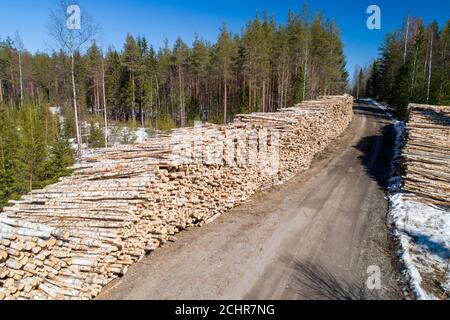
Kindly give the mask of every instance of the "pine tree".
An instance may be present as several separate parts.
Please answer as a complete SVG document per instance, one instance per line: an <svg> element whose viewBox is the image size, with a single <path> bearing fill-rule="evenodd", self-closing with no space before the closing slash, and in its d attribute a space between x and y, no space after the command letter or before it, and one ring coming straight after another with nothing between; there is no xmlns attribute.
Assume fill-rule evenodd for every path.
<svg viewBox="0 0 450 320"><path fill-rule="evenodd" d="M17 129L17 111L10 107L0 105L0 208L6 205L7 201L10 199L17 199L25 190L24 163L19 160L19 150L18 145L20 145L19 133Z"/></svg>
<svg viewBox="0 0 450 320"><path fill-rule="evenodd" d="M47 151L46 149L43 124L44 122L40 108L31 104L27 104L22 106L18 113L19 120L18 124L19 128L19 139L21 142L19 149L19 160L23 163L25 168L26 190L31 191L39 181L38 174L40 167L45 160L47 155Z"/></svg>
<svg viewBox="0 0 450 320"><path fill-rule="evenodd" d="M195 40L193 44L192 53L191 67L194 84L194 92L195 96L200 108L204 108L208 103L208 96L207 92L211 61L211 49L208 43L200 39L197 35ZM194 114L190 109L189 113Z"/></svg>
<svg viewBox="0 0 450 320"><path fill-rule="evenodd" d="M52 141L49 145L48 150L48 157L41 167L42 168L39 174L39 182L37 185L40 187L57 182L60 177L69 175L73 172L70 168L74 162L73 152L71 148L68 140L61 129L60 121L54 120L54 130L52 134Z"/></svg>
<svg viewBox="0 0 450 320"><path fill-rule="evenodd" d="M181 38L177 38L173 50L173 57L174 59L173 64L177 71L178 90L179 98L178 102L179 104L179 112L180 124L182 127L186 126L187 117L186 114L186 104L185 83L187 75L188 69L189 54L189 49L186 45Z"/></svg>
<svg viewBox="0 0 450 320"><path fill-rule="evenodd" d="M372 96L382 100L395 107L400 115L405 115L407 106L409 102L438 104L445 103L448 99L450 89L448 85L450 71L448 49L448 22L440 31L438 25L435 21L425 27L421 18L408 17L404 25L401 29L387 35L384 45L380 48L380 57L374 65L367 86L368 91Z"/></svg>
<svg viewBox="0 0 450 320"><path fill-rule="evenodd" d="M217 62L218 66L219 76L222 80L222 85L223 111L224 123L227 123L228 117L228 84L231 77L231 67L233 56L233 46L232 39L227 29L226 24L224 24L222 28L221 33L218 40L216 48Z"/></svg>
<svg viewBox="0 0 450 320"><path fill-rule="evenodd" d="M88 50L85 58L86 60L87 79L86 80L87 91L87 95L88 106L91 106L92 113L99 115L102 103L102 64L103 58L100 49L95 42L94 42Z"/></svg>
<svg viewBox="0 0 450 320"><path fill-rule="evenodd" d="M311 61L310 57L312 48L310 42L311 33L307 24L307 21L303 21L301 17L292 12L289 12L288 19L287 32L289 47L289 54L290 58L288 68L286 81L292 82L292 100L285 99L284 107L286 107L288 103L297 103L303 101L308 96L307 87L308 77L310 73L309 69Z"/></svg>
<svg viewBox="0 0 450 320"><path fill-rule="evenodd" d="M378 100L380 99L382 92L382 84L381 61L378 59L373 62L373 63L371 67L369 78L367 84L366 91L366 95L367 97L371 97Z"/></svg>
<svg viewBox="0 0 450 320"><path fill-rule="evenodd" d="M110 107L110 114L114 120L123 120L122 116L121 103L121 64L120 57L119 53L110 47L107 52L106 56L105 77L106 104Z"/></svg>
<svg viewBox="0 0 450 320"><path fill-rule="evenodd" d="M134 37L129 34L128 33L122 56L122 64L124 68L125 76L125 86L122 92L123 99L126 105L129 105L131 109L131 118L134 125L136 122L136 110L135 106L136 100L136 74L140 72L142 67L141 62L141 52L139 47Z"/></svg>
<svg viewBox="0 0 450 320"><path fill-rule="evenodd" d="M104 147L104 132L98 123L92 122L90 124L90 129L89 133L88 144L90 148L100 148Z"/></svg>

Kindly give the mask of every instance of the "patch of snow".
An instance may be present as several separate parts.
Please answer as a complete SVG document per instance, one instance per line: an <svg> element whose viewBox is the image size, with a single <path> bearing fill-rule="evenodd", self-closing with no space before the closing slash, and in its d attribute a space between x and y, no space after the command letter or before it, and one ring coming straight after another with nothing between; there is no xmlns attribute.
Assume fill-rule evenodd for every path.
<svg viewBox="0 0 450 320"><path fill-rule="evenodd" d="M61 107L57 106L53 107L49 107L49 110L52 115L60 115L62 114L61 109Z"/></svg>
<svg viewBox="0 0 450 320"><path fill-rule="evenodd" d="M147 139L148 141L149 137L148 130L145 128L138 128L134 130L134 133L136 137L135 143L144 143Z"/></svg>
<svg viewBox="0 0 450 320"><path fill-rule="evenodd" d="M82 148L81 152L82 158L86 158L90 157L95 154L96 154L96 150L99 150L97 149L89 148L87 144L82 144Z"/></svg>
<svg viewBox="0 0 450 320"><path fill-rule="evenodd" d="M386 111L387 109L388 111L388 108L382 104L372 99L362 99L362 100L373 104L379 108Z"/></svg>
<svg viewBox="0 0 450 320"><path fill-rule="evenodd" d="M422 275L428 275L434 277L434 273L439 272L444 275L444 279L441 283L441 288L449 292L450 284L450 274L448 269L448 265L450 257L450 214L442 209L425 204L416 202L408 197L407 193L398 192L390 195L390 219L394 228L394 236L399 240L401 247L400 255L406 269L404 273L407 277L411 288L417 299L437 299L432 293L427 293L422 287Z"/></svg>
<svg viewBox="0 0 450 320"><path fill-rule="evenodd" d="M129 140L129 144L139 144L143 143L151 137L147 128L134 128L125 127L109 126L107 134L108 134L108 142L109 146L115 146L124 145L123 141L125 137ZM82 143L82 157L84 158L89 157L101 151L101 149L96 149L90 148L86 143ZM84 141L90 130L91 124L86 122L81 123L82 129L85 133L83 136ZM77 146L76 139L68 139L72 149L75 151L77 150ZM100 127L100 123L95 123L96 127Z"/></svg>
<svg viewBox="0 0 450 320"><path fill-rule="evenodd" d="M54 106L56 107L49 107L49 110L51 114L58 117L61 127L63 126L64 120L64 116L62 114L62 108L58 106Z"/></svg>

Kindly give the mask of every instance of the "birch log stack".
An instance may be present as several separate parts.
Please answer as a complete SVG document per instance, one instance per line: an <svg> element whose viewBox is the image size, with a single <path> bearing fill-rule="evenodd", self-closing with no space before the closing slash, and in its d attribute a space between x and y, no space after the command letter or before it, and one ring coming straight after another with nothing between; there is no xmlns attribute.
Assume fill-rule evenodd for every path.
<svg viewBox="0 0 450 320"><path fill-rule="evenodd" d="M438 106L411 104L408 110L409 111L406 128L407 132L407 141L403 151L404 165L405 169L403 178L404 184L404 189L417 195L424 199L429 203L447 206L450 206L450 106Z"/></svg>
<svg viewBox="0 0 450 320"><path fill-rule="evenodd" d="M352 96L321 97L318 101L309 101L275 113L260 113L237 116L235 121L227 126L208 125L174 130L170 135L156 137L142 144L98 150L76 166L73 176L62 178L58 183L26 195L19 201L14 201L0 215L0 299L90 299L99 294L103 286L127 272L128 267L168 241L176 241L175 235L186 228L210 222L217 216L246 201L256 192L283 182L310 166L314 156L345 130L353 117Z"/></svg>

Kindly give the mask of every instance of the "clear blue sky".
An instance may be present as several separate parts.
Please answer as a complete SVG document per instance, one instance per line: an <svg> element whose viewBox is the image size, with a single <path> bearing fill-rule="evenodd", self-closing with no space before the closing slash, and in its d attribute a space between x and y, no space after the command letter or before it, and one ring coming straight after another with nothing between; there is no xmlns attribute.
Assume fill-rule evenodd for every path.
<svg viewBox="0 0 450 320"><path fill-rule="evenodd" d="M121 50L127 32L137 35L145 35L155 48L160 47L166 37L171 45L178 35L188 43L192 43L196 33L207 40L214 41L217 37L222 22L226 21L229 28L234 32L239 32L246 22L255 15L256 10L262 12L265 8L270 15L274 15L277 22L284 22L289 9L300 11L305 0L142 0L80 0L82 9L88 12L101 26L101 39L104 46L112 45ZM309 12L318 11L323 12L327 18L333 18L341 29L349 73L353 74L355 64L363 66L377 56L378 48L382 42L386 33L399 27L406 15L421 16L427 23L435 19L442 25L450 16L450 0L444 0L318 0L308 0ZM50 9L56 7L57 0L0 0L0 36L3 40L7 35L14 37L15 31L19 30L28 51L48 51L48 38L45 26L48 21ZM380 6L382 15L382 30L368 30L366 26L367 15L366 10L371 3Z"/></svg>

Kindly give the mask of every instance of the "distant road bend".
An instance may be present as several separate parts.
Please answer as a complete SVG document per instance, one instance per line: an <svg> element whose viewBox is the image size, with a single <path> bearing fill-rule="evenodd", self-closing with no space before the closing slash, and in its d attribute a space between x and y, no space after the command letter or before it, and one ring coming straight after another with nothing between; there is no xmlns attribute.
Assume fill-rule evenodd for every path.
<svg viewBox="0 0 450 320"><path fill-rule="evenodd" d="M347 131L320 155L315 160L311 169L302 173L287 183L255 196L251 201L230 211L209 225L179 234L178 241L164 246L134 266L123 278L112 283L99 298L104 299L370 299L396 299L401 297L397 281L398 277L393 261L386 218L387 204L385 193L392 155L393 133L392 124L382 111L368 104L356 104L355 117ZM369 290L366 285L369 267L379 268L381 272L381 289Z"/></svg>

